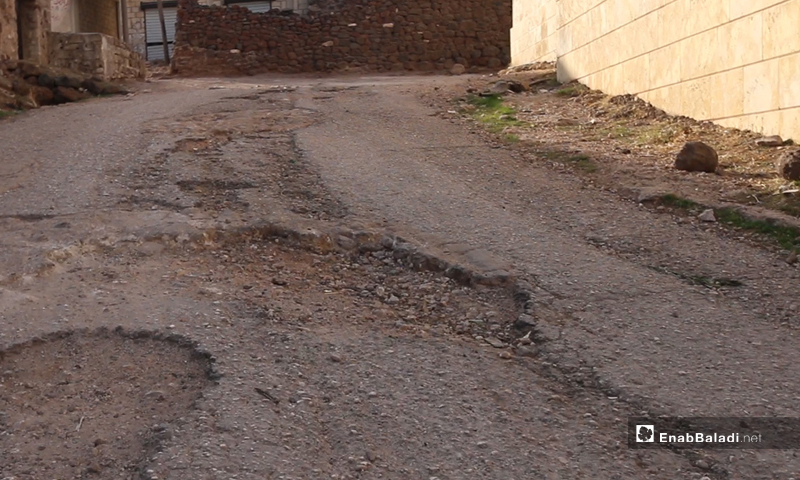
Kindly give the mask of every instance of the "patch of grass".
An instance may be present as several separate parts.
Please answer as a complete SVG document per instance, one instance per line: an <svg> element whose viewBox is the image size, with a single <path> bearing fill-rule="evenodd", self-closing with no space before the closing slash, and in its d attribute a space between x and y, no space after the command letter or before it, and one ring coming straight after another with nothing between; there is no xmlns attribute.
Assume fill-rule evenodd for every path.
<svg viewBox="0 0 800 480"><path fill-rule="evenodd" d="M555 91L556 95L564 97L576 97L581 95L581 89L576 86L570 86Z"/></svg>
<svg viewBox="0 0 800 480"><path fill-rule="evenodd" d="M647 145L668 144L677 136L677 132L675 130L664 125L654 125L649 127L643 128L636 133L636 143L643 145Z"/></svg>
<svg viewBox="0 0 800 480"><path fill-rule="evenodd" d="M730 287L740 287L745 284L741 281L724 277L712 277L700 275L691 275L673 271L663 267L650 267L654 270L661 273L675 276L691 284L702 286L709 288Z"/></svg>
<svg viewBox="0 0 800 480"><path fill-rule="evenodd" d="M587 155L580 154L569 157L569 161L575 164L577 168L585 172L590 173L596 172L598 168L597 164Z"/></svg>
<svg viewBox="0 0 800 480"><path fill-rule="evenodd" d="M506 105L500 95L478 96L473 95L467 98L468 103L474 106L475 110L469 113L474 118L485 125L490 132L495 133L499 133L509 127L520 126L527 124L517 119L516 115L516 111L513 107Z"/></svg>
<svg viewBox="0 0 800 480"><path fill-rule="evenodd" d="M9 111L1 110L0 111L0 120L14 116L20 113L20 111L14 110Z"/></svg>
<svg viewBox="0 0 800 480"><path fill-rule="evenodd" d="M800 235L800 230L791 226L777 224L775 221L750 219L734 208L723 208L715 211L716 217L720 223L767 236L773 238L782 248L797 251L797 240Z"/></svg>
<svg viewBox="0 0 800 480"><path fill-rule="evenodd" d="M686 210L697 209L700 205L693 201L688 199L683 198L673 194L664 194L660 199L660 203L665 206L678 209Z"/></svg>
<svg viewBox="0 0 800 480"><path fill-rule="evenodd" d="M567 152L552 150L545 151L539 151L537 154L549 160L556 162L567 164L571 164L578 169L588 173L592 173L597 171L599 167L588 155L582 154L578 154L572 155Z"/></svg>
<svg viewBox="0 0 800 480"><path fill-rule="evenodd" d="M513 134L507 134L503 136L503 140L509 143L517 143L521 140L520 139L519 135Z"/></svg>
<svg viewBox="0 0 800 480"><path fill-rule="evenodd" d="M607 138L630 138L636 135L635 131L630 127L626 125L619 124L607 129Z"/></svg>

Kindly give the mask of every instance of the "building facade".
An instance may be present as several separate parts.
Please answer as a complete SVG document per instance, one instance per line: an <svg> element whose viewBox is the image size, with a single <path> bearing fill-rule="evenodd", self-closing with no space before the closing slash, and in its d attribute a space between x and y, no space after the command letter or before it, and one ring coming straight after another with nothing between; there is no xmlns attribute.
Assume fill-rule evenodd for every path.
<svg viewBox="0 0 800 480"><path fill-rule="evenodd" d="M710 120L725 126L800 139L800 0L515 0L511 34L512 64L557 60L559 79L565 81L575 80L612 95L634 94L669 113L689 116L699 120Z"/></svg>

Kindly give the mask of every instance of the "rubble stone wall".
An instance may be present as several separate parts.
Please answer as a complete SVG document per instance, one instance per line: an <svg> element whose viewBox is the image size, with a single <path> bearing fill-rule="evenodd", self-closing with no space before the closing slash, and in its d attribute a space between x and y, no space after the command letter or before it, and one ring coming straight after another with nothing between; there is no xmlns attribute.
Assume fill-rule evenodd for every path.
<svg viewBox="0 0 800 480"><path fill-rule="evenodd" d="M336 11L315 11L310 5L308 15L284 14L275 11L257 14L240 7L199 6L195 0L179 0L178 24L173 69L181 74L243 73L250 74L269 71L288 72L326 71L356 69L375 71L415 70L426 71L447 69L456 63L475 68L485 67L498 68L510 61L511 0L375 0L366 2L357 0L342 0Z"/></svg>
<svg viewBox="0 0 800 480"><path fill-rule="evenodd" d="M55 67L67 69L107 80L137 77L143 77L146 72L146 65L141 55L128 49L121 41L113 37L98 33L60 33L50 32L50 64Z"/></svg>

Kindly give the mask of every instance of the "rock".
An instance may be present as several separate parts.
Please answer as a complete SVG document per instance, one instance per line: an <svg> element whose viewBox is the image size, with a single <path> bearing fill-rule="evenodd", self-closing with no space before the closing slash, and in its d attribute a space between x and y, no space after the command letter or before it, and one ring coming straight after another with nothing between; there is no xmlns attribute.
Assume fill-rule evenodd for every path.
<svg viewBox="0 0 800 480"><path fill-rule="evenodd" d="M126 89L120 85L109 82L98 82L98 86L100 90L100 94L108 95L123 94L129 93Z"/></svg>
<svg viewBox="0 0 800 480"><path fill-rule="evenodd" d="M9 91L13 91L13 80L7 77L0 75L0 89L6 90Z"/></svg>
<svg viewBox="0 0 800 480"><path fill-rule="evenodd" d="M527 357L536 357L538 354L538 348L533 345L523 345L517 347L515 352L518 356Z"/></svg>
<svg viewBox="0 0 800 480"><path fill-rule="evenodd" d="M502 80L495 83L488 89L488 93L493 94L503 94L507 93L510 89L510 85L508 81Z"/></svg>
<svg viewBox="0 0 800 480"><path fill-rule="evenodd" d="M89 92L94 95L98 95L101 90L97 83L90 79L86 79L81 83L81 87Z"/></svg>
<svg viewBox="0 0 800 480"><path fill-rule="evenodd" d="M698 216L698 219L704 222L715 222L717 221L715 217L714 210L712 209L708 209L704 211Z"/></svg>
<svg viewBox="0 0 800 480"><path fill-rule="evenodd" d="M326 47L332 47L334 46L334 42L332 41L327 41L321 44L323 45L321 46Z"/></svg>
<svg viewBox="0 0 800 480"><path fill-rule="evenodd" d="M394 295L390 295L388 299L384 302L391 305L396 304L399 302L399 298Z"/></svg>
<svg viewBox="0 0 800 480"><path fill-rule="evenodd" d="M54 94L54 103L59 104L59 103L76 102L84 98L84 97L81 93L74 89L65 87L56 87Z"/></svg>
<svg viewBox="0 0 800 480"><path fill-rule="evenodd" d="M48 88L39 86L31 87L32 92L32 96L37 105L41 106L44 105L50 105L54 103L54 94L52 90Z"/></svg>
<svg viewBox="0 0 800 480"><path fill-rule="evenodd" d="M12 79L12 90L17 94L23 96L28 96L31 92L31 85L27 82L18 78Z"/></svg>
<svg viewBox="0 0 800 480"><path fill-rule="evenodd" d="M346 250L351 250L357 247L357 242L353 239L343 235L339 235L337 238L337 244L341 247Z"/></svg>
<svg viewBox="0 0 800 480"><path fill-rule="evenodd" d="M777 135L769 136L760 138L756 140L756 145L764 147L775 147L782 146L784 142L781 136Z"/></svg>
<svg viewBox="0 0 800 480"><path fill-rule="evenodd" d="M17 110L19 106L19 103L16 97L9 94L7 94L0 90L0 112L4 113L10 110Z"/></svg>
<svg viewBox="0 0 800 480"><path fill-rule="evenodd" d="M535 327L536 323L534 318L530 315L526 314L521 314L514 323L514 326L519 329L530 328Z"/></svg>
<svg viewBox="0 0 800 480"><path fill-rule="evenodd" d="M454 75L461 75L465 73L466 69L464 65L459 63L455 63L450 69L450 73Z"/></svg>
<svg viewBox="0 0 800 480"><path fill-rule="evenodd" d="M275 277L271 280L274 285L280 286L284 286L288 285L288 282L284 279L279 277Z"/></svg>
<svg viewBox="0 0 800 480"><path fill-rule="evenodd" d="M494 337L488 337L484 339L488 344L495 348L504 348L508 345L505 343L498 339Z"/></svg>
<svg viewBox="0 0 800 480"><path fill-rule="evenodd" d="M688 142L678 154L674 165L676 169L692 172L706 172L711 173L715 172L719 164L717 152L710 146L702 142Z"/></svg>
<svg viewBox="0 0 800 480"><path fill-rule="evenodd" d="M38 76L37 81L38 85L52 89L56 87L56 83L55 78L47 73L43 73Z"/></svg>
<svg viewBox="0 0 800 480"><path fill-rule="evenodd" d="M82 79L74 76L63 75L56 78L55 81L56 86L71 88L77 90L82 87Z"/></svg>
<svg viewBox="0 0 800 480"><path fill-rule="evenodd" d="M792 149L794 150L787 151L781 154L777 159L776 166L778 173L784 178L790 180L800 180L800 149Z"/></svg>
<svg viewBox="0 0 800 480"><path fill-rule="evenodd" d="M786 258L786 262L791 265L797 263L798 257L797 253L796 251L792 251Z"/></svg>

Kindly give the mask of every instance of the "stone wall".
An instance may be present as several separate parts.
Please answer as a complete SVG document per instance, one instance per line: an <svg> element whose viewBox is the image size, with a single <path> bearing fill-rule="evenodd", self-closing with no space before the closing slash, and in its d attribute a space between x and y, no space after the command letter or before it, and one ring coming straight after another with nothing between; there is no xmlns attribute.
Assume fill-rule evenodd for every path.
<svg viewBox="0 0 800 480"><path fill-rule="evenodd" d="M514 64L558 59L559 80L575 80L610 94L634 94L667 112L715 122L725 126L800 139L800 0L515 0L515 14L512 35Z"/></svg>
<svg viewBox="0 0 800 480"><path fill-rule="evenodd" d="M0 60L14 59L18 59L18 44L15 0L0 0Z"/></svg>
<svg viewBox="0 0 800 480"><path fill-rule="evenodd" d="M50 64L55 67L67 69L107 80L135 77L144 77L146 70L145 62L141 56L127 48L119 39L98 33L60 33L50 32Z"/></svg>
<svg viewBox="0 0 800 480"><path fill-rule="evenodd" d="M290 72L328 71L354 69L377 71L417 70L426 71L446 69L457 63L476 68L485 67L498 68L509 62L510 54L511 0L452 0L445 2L430 0L342 0L337 11L314 11L310 6L308 15L289 15L273 12L256 14L237 6L227 8L199 6L194 0L179 0L179 20L172 68L179 74L241 73L250 74L269 71Z"/></svg>

